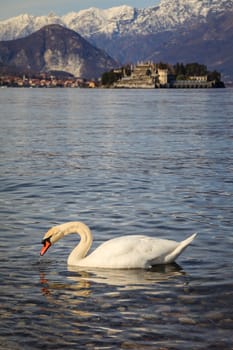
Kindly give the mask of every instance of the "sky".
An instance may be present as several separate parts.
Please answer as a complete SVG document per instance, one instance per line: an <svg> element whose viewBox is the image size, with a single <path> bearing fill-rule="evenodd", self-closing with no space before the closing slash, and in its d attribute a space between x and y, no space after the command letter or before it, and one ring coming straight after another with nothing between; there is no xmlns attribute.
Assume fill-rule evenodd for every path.
<svg viewBox="0 0 233 350"><path fill-rule="evenodd" d="M142 8L148 7L155 6L159 3L159 0L0 0L0 20L4 20L13 17L26 13L32 15L38 16L42 15L46 15L52 12L60 16L68 13L73 11L75 12L92 7L95 7L104 9L117 6L124 5L128 5L133 7Z"/></svg>

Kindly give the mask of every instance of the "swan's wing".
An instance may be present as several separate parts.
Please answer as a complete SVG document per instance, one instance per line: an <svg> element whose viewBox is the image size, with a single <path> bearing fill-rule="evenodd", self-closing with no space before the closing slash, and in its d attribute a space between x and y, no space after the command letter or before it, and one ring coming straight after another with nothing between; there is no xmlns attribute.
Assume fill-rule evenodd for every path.
<svg viewBox="0 0 233 350"><path fill-rule="evenodd" d="M146 268L154 264L162 264L165 256L173 251L177 247L179 243L169 240L159 239L151 237L136 235L138 236L125 236L116 238L108 241L99 246L94 252L82 260L82 265L85 266L105 267L114 268Z"/></svg>

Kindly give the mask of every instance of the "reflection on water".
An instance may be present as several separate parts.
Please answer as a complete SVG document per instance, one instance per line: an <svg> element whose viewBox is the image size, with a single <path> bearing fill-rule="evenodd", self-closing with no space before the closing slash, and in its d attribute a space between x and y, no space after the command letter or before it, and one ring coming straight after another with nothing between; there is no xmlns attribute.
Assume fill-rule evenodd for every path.
<svg viewBox="0 0 233 350"><path fill-rule="evenodd" d="M98 297L101 299L101 303L106 303L107 298L121 298L121 291L127 291L129 292L141 290L154 295L159 294L160 296L161 291L156 291L156 287L156 283L164 282L171 278L174 278L184 273L176 263L171 265L163 266L159 266L150 270L141 270L137 269L129 270L92 269L84 270L77 268L69 268L69 273L67 276L67 283L55 282L49 281L44 272L40 273L41 292L49 304L57 308L64 307L64 302L68 301L74 317L81 318L88 318L94 316L92 310L86 310L86 303L93 304L93 294L95 294L96 284L101 284L100 288L105 290L104 294ZM111 301L107 306L112 310L114 310L114 306ZM62 298L57 298L57 290L62 294ZM155 289L152 291L152 285Z"/></svg>
<svg viewBox="0 0 233 350"><path fill-rule="evenodd" d="M84 270L73 268L60 274L49 272L51 265L48 269L48 278L45 272L40 272L40 280L41 292L46 301L44 304L45 312L49 314L51 319L56 320L56 327L61 327L59 321L66 322L63 326L63 347L72 344L78 335L79 343L84 347L88 344L88 348L98 347L103 348L123 348L134 347L136 342L138 348L145 348L146 338L149 348L160 334L159 328L165 323L164 317L169 318L174 311L174 292L168 291L174 282L169 282L173 278L178 288L187 289L184 271L176 264L166 266L158 266L150 270L114 270L92 269ZM69 325L69 333L64 332L64 327L67 327L67 321ZM167 291L162 287L162 283L167 283ZM43 340L42 344L46 345L47 341ZM87 341L87 334L91 335ZM181 311L176 311L182 316Z"/></svg>
<svg viewBox="0 0 233 350"><path fill-rule="evenodd" d="M68 270L74 273L67 278L73 281L90 281L96 283L100 283L115 286L120 290L133 290L143 288L147 285L150 285L158 282L162 282L179 275L184 273L179 265L174 263L175 264L153 266L155 267L148 270L138 269L113 269L115 270L107 269L95 269L87 268L85 269L77 267L72 266L68 266Z"/></svg>
<svg viewBox="0 0 233 350"><path fill-rule="evenodd" d="M19 89L0 89L1 113L0 196L0 275L1 279L0 302L0 349L9 350L53 349L58 350L88 349L199 350L233 350L232 326L233 282L232 262L233 144L233 89L214 90L144 91L111 90ZM46 231L54 225L76 220L85 221L94 233L93 248L111 238L128 234L141 234L180 241L193 232L198 232L198 237L177 261L179 265L157 266L151 270L135 270L67 269L66 261L70 250L79 242L76 234L58 242L41 260L39 256L41 239Z"/></svg>

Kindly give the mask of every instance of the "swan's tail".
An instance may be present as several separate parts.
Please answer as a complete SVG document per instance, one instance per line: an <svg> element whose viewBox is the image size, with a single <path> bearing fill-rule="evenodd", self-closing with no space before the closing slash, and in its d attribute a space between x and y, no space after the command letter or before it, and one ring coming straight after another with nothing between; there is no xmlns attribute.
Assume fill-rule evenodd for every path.
<svg viewBox="0 0 233 350"><path fill-rule="evenodd" d="M197 233L195 233L191 235L191 236L184 240L180 242L176 248L168 255L167 254L165 263L172 263L183 251L194 239L196 237Z"/></svg>

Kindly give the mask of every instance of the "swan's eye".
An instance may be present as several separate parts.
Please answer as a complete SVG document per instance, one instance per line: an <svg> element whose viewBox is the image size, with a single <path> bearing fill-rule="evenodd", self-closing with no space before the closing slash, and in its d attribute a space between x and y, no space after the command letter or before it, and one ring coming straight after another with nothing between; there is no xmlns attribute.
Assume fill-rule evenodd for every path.
<svg viewBox="0 0 233 350"><path fill-rule="evenodd" d="M51 236L49 236L49 237L42 240L41 243L44 245L46 245L46 242L49 242L51 245L51 240L50 242Z"/></svg>

